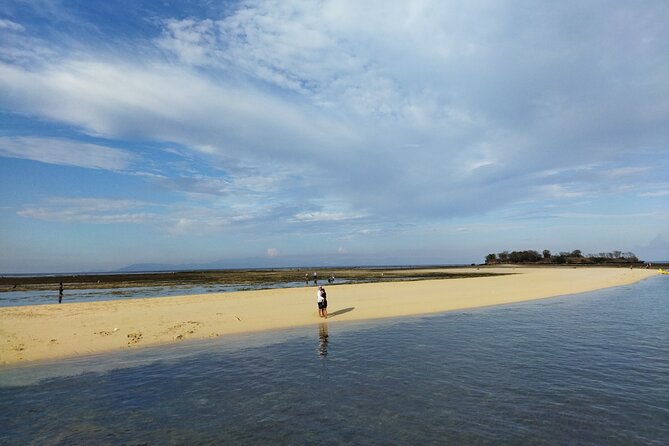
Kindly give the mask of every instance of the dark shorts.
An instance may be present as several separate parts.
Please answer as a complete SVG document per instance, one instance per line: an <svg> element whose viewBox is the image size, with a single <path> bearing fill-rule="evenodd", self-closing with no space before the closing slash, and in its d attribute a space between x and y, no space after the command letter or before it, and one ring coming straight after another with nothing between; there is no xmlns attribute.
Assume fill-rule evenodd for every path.
<svg viewBox="0 0 669 446"><path fill-rule="evenodd" d="M326 302L317 302L318 307L319 309L323 309L326 308L325 303Z"/></svg>

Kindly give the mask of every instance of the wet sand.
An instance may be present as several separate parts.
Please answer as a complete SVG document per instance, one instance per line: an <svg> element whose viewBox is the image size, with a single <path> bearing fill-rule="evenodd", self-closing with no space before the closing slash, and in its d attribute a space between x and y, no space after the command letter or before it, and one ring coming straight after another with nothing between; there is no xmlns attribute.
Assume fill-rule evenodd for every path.
<svg viewBox="0 0 669 446"><path fill-rule="evenodd" d="M128 348L138 348L237 333L252 332L316 324L323 321L317 314L315 285L308 287L117 301L58 304L0 308L0 364L4 365L101 353ZM328 291L329 313L328 323L419 315L518 302L584 292L632 283L656 274L653 270L621 268L565 268L500 267L484 269L486 273L504 274L497 276L394 282L365 283L329 286L321 281ZM451 272L470 273L483 272L473 268L462 268Z"/></svg>

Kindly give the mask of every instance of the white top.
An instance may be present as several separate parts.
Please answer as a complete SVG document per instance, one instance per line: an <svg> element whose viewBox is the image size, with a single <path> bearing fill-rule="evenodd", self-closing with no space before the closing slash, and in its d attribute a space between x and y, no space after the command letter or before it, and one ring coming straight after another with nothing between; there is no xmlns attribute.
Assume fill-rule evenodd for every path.
<svg viewBox="0 0 669 446"><path fill-rule="evenodd" d="M317 292L317 303L319 303L323 302L324 298L322 292L323 291L322 288L319 288Z"/></svg>

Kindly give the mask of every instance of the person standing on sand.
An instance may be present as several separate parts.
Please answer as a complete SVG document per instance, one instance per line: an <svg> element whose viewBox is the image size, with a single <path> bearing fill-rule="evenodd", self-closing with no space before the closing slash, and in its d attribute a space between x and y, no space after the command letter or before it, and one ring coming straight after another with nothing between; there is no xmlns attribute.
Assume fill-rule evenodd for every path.
<svg viewBox="0 0 669 446"><path fill-rule="evenodd" d="M60 282L59 289L59 298L58 302L61 303L62 303L63 294L64 288L63 289L63 284L64 283Z"/></svg>
<svg viewBox="0 0 669 446"><path fill-rule="evenodd" d="M325 312L326 304L325 293L324 289L320 286L318 287L317 296L317 301L318 311L319 317L327 317Z"/></svg>
<svg viewBox="0 0 669 446"><path fill-rule="evenodd" d="M325 288L323 287L321 290L323 299L322 306L322 314L325 319L327 319L328 316L327 311L327 296Z"/></svg>
<svg viewBox="0 0 669 446"><path fill-rule="evenodd" d="M318 280L318 276L317 272L314 272L313 275L314 280L314 284L317 284Z"/></svg>

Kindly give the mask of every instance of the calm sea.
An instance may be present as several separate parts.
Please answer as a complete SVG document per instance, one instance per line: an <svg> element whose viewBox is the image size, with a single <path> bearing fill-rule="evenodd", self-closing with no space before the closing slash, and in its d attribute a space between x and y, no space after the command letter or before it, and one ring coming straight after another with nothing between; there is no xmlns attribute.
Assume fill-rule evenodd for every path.
<svg viewBox="0 0 669 446"><path fill-rule="evenodd" d="M299 329L218 339L26 367L0 370L0 444L55 444L230 444L361 445L486 444L665 445L669 443L669 276L657 276L634 285L554 299L432 316L370 323L336 323L336 316L327 324Z"/></svg>

